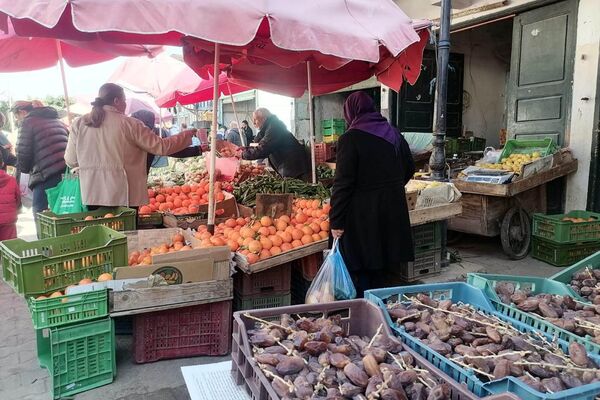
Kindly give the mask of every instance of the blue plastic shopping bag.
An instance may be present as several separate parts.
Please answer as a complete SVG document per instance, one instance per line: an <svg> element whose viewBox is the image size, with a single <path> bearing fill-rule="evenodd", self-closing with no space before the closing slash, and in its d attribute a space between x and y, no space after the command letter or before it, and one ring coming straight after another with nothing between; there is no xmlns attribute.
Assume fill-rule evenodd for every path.
<svg viewBox="0 0 600 400"><path fill-rule="evenodd" d="M335 239L331 250L327 256L309 288L305 300L306 304L313 304L331 302L337 300L346 300L355 298L357 293L349 273L346 267L342 256L339 250L339 240Z"/></svg>

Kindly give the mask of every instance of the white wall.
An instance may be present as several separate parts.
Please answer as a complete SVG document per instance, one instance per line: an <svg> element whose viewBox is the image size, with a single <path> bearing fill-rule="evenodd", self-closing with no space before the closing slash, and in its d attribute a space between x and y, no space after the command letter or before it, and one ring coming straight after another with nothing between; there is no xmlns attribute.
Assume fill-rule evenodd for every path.
<svg viewBox="0 0 600 400"><path fill-rule="evenodd" d="M598 7L598 0L580 0L578 13L577 28L576 50L573 83L573 92L571 114L571 122L565 136L566 142L572 150L575 156L579 161L577 173L570 176L567 181L566 211L586 208L591 156L592 139L594 130L594 115L600 95L596 93L598 77L598 65L600 57L600 13ZM585 101L581 98L590 98Z"/></svg>
<svg viewBox="0 0 600 400"><path fill-rule="evenodd" d="M256 104L257 108L263 107L268 109L271 113L276 115L287 127L290 131L292 129L294 116L294 102L293 98L275 94L259 90L257 91Z"/></svg>
<svg viewBox="0 0 600 400"><path fill-rule="evenodd" d="M465 130L473 132L476 137L486 137L488 145L496 147L499 145L499 130L506 127L506 85L510 64L510 49L512 37L512 25L510 21L501 21L499 22L460 32L451 35L451 52L464 54L464 65L463 88L465 93L464 100L463 125Z"/></svg>

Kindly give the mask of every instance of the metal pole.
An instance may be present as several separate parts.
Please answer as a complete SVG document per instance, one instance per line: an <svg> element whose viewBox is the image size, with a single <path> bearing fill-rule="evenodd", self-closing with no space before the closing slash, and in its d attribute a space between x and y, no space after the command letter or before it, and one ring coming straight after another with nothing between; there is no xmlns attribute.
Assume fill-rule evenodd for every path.
<svg viewBox="0 0 600 400"><path fill-rule="evenodd" d="M311 161L312 183L315 184L317 183L316 170L315 147L314 117L312 87L311 61L306 61L307 71L308 95L309 114L310 131L310 141Z"/></svg>
<svg viewBox="0 0 600 400"><path fill-rule="evenodd" d="M70 110L70 102L69 98L67 85L66 81L66 77L63 59L61 45L59 40L55 40L57 52L62 80L64 94L66 106L67 116L69 124L71 126L72 120Z"/></svg>
<svg viewBox="0 0 600 400"><path fill-rule="evenodd" d="M432 173L432 179L438 181L442 181L446 180L445 172L446 166L445 143L447 110L448 65L450 50L450 28L451 0L442 0L442 4L438 44L436 90L437 98L436 121L436 129L434 134L433 151L430 160L430 166Z"/></svg>
<svg viewBox="0 0 600 400"><path fill-rule="evenodd" d="M238 130L240 135L240 139L242 144L242 146L247 146L246 141L245 135L243 135L241 131L241 127L238 116L237 111L236 113L235 102L233 96L231 92L229 81L226 82L227 85L233 110L235 119L238 125Z"/></svg>
<svg viewBox="0 0 600 400"><path fill-rule="evenodd" d="M220 45L215 43L214 69L213 80L214 85L213 96L213 105L212 126L210 134L210 153L209 184L208 220L208 231L214 234L215 224L215 179L216 157L217 122L218 101L219 95L219 84L218 79L219 73Z"/></svg>

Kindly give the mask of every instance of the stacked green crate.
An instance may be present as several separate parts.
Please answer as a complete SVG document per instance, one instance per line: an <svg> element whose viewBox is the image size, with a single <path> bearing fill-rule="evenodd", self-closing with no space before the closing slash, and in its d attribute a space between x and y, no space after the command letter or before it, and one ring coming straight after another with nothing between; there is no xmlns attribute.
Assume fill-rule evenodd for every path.
<svg viewBox="0 0 600 400"><path fill-rule="evenodd" d="M321 120L321 131L323 138L323 143L332 143L337 141L341 135L345 132L346 128L346 124L344 119L332 119Z"/></svg>
<svg viewBox="0 0 600 400"><path fill-rule="evenodd" d="M412 227L412 231L415 259L413 262L409 262L404 265L401 270L401 276L402 280L409 282L418 280L422 278L438 274L441 270L442 233L443 225L440 221L421 225Z"/></svg>
<svg viewBox="0 0 600 400"><path fill-rule="evenodd" d="M532 256L555 266L569 266L600 250L600 214L584 211L572 211L566 214L551 215L533 214L533 227Z"/></svg>

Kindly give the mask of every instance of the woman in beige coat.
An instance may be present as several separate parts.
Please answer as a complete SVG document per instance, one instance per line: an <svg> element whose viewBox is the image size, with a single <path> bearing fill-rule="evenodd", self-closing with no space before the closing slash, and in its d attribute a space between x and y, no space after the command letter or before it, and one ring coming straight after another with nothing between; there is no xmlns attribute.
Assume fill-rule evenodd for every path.
<svg viewBox="0 0 600 400"><path fill-rule="evenodd" d="M146 163L148 153L159 155L168 155L179 151L191 145L194 131L185 131L175 136L164 139L160 137L138 120L124 115L126 104L123 88L115 84L107 83L100 88L99 95L92 104L93 108L91 112L75 121L72 126L65 155L65 161L70 168L78 168L83 203L88 206L124 206L137 207L148 203Z"/></svg>

